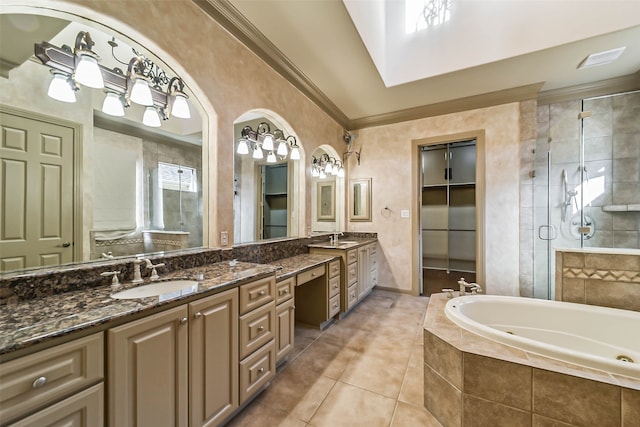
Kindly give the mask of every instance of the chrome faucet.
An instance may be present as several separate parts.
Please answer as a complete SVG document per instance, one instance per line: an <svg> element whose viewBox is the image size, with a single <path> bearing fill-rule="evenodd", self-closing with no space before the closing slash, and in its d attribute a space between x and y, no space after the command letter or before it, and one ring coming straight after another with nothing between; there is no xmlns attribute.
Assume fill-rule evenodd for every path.
<svg viewBox="0 0 640 427"><path fill-rule="evenodd" d="M160 279L160 278L157 272L156 268L164 267L165 265L164 263L154 264L153 265L150 259L143 259L141 260L146 262L146 268L147 268L151 269L151 273L150 280L152 281L156 281Z"/></svg>
<svg viewBox="0 0 640 427"><path fill-rule="evenodd" d="M467 289L470 289L472 295L476 295L478 293L482 293L482 289L481 286L474 282L475 283L467 283L465 279L461 278L457 283L459 284L459 295L462 296L466 294Z"/></svg>
<svg viewBox="0 0 640 427"><path fill-rule="evenodd" d="M141 271L140 267L143 262L144 264L144 259L138 258L133 261L133 278L131 282L132 284L136 284L143 283L144 281L141 275Z"/></svg>
<svg viewBox="0 0 640 427"><path fill-rule="evenodd" d="M338 231L334 232L332 237L330 237L330 241L333 245L337 245L338 244L339 236L344 236L344 233L342 232L336 232Z"/></svg>
<svg viewBox="0 0 640 427"><path fill-rule="evenodd" d="M102 271L101 276L112 276L111 285L111 287L112 291L116 291L120 289L121 285L119 281L118 274L120 274L120 271L106 271L108 272L103 272Z"/></svg>

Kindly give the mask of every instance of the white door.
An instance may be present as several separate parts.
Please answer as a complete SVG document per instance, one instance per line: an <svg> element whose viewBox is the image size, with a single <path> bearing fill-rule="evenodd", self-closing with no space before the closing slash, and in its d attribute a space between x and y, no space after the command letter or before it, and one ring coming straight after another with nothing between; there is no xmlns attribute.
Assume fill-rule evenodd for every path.
<svg viewBox="0 0 640 427"><path fill-rule="evenodd" d="M56 265L73 261L73 199L74 129L21 116L0 110L1 143L0 149L0 272L32 267Z"/></svg>

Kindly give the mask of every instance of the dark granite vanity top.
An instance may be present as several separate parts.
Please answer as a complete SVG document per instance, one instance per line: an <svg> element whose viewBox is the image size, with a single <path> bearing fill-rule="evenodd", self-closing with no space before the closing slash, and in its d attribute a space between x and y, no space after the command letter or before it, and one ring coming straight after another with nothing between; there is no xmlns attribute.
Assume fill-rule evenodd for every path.
<svg viewBox="0 0 640 427"><path fill-rule="evenodd" d="M123 300L111 298L112 291L110 286L101 286L90 289L72 291L0 306L0 357L5 356L15 351L24 349L47 340L84 330L93 329L97 332L115 324L124 323L125 317L167 305L192 301L196 294L200 297L234 287L249 281L263 278L275 273L279 280L332 260L333 256L303 254L265 264L238 262L232 267L229 262L220 262L201 267L185 269L162 275L161 280L182 279L194 280L199 283L196 290L187 295L172 296L162 301L158 296ZM123 281L121 291L135 286Z"/></svg>
<svg viewBox="0 0 640 427"><path fill-rule="evenodd" d="M334 249L343 250L347 250L363 246L367 244L376 242L378 238L362 238L344 237L340 236L337 244L333 244L327 240L326 242L319 243L315 243L307 245L310 248Z"/></svg>

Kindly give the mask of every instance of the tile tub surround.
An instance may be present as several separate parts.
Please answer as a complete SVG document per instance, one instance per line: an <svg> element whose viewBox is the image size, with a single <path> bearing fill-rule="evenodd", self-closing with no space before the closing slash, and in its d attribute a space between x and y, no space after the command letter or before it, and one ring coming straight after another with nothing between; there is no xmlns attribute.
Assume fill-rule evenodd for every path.
<svg viewBox="0 0 640 427"><path fill-rule="evenodd" d="M126 283L133 275L133 256L119 259L65 265L52 268L36 269L13 273L0 273L0 306L36 298L41 298L66 292L89 290L110 284L110 279L100 276L102 272L119 270L121 282ZM163 277L172 272L198 267L233 259L262 264L267 264L283 258L309 253L307 245L328 240L328 234L301 238L291 238L258 242L238 246L228 249L215 249L197 248L163 254L152 254L147 257L155 264L162 262L166 265L157 271ZM377 233L345 233L344 239L376 239ZM141 270L143 277L148 277L150 273L144 266Z"/></svg>
<svg viewBox="0 0 640 427"><path fill-rule="evenodd" d="M34 344L43 343L49 339L64 336L72 333L100 327L105 328L127 321L127 316L139 315L143 312L187 302L195 297L201 298L205 293L217 293L249 281L258 279L275 273L278 279L305 271L333 260L333 256L303 254L281 260L280 264L285 268L278 269L276 265L269 265L241 262L232 267L228 261L174 272L164 277L168 279L192 278L199 274L204 276L196 293L161 302L155 297L126 300L118 300L110 298L111 290L109 285L96 288L88 292L84 290L63 293L43 298L27 300L15 305L0 306L0 330L4 332L0 336L0 357L17 350L26 349Z"/></svg>
<svg viewBox="0 0 640 427"><path fill-rule="evenodd" d="M640 414L636 405L640 396L640 381L559 361L517 349L480 337L457 326L445 316L444 307L448 300L445 294L433 294L430 299L424 326L424 406L445 426L475 425L497 426L586 425L630 427L640 425Z"/></svg>
<svg viewBox="0 0 640 427"><path fill-rule="evenodd" d="M587 248L583 249L556 249L556 280L555 299L563 301L640 311L640 250L625 250Z"/></svg>

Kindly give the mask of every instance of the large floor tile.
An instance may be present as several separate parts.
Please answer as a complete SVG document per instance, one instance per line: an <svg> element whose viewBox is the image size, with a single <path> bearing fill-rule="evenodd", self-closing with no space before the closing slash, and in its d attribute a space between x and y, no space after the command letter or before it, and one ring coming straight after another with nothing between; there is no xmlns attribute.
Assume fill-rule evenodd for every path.
<svg viewBox="0 0 640 427"><path fill-rule="evenodd" d="M361 426L365 427L380 426L389 426L394 412L396 400L347 384L338 382L331 391L309 423L310 426L321 427L352 427Z"/></svg>
<svg viewBox="0 0 640 427"><path fill-rule="evenodd" d="M408 404L398 400L396 409L392 420L391 427L442 427L442 425L436 420L434 416L425 409Z"/></svg>
<svg viewBox="0 0 640 427"><path fill-rule="evenodd" d="M398 400L418 407L424 407L424 377L422 368L408 368L405 375Z"/></svg>
<svg viewBox="0 0 640 427"><path fill-rule="evenodd" d="M368 355L364 355L351 363L340 378L340 381L395 399L398 397L406 369L406 364L394 362L391 358L381 358Z"/></svg>

